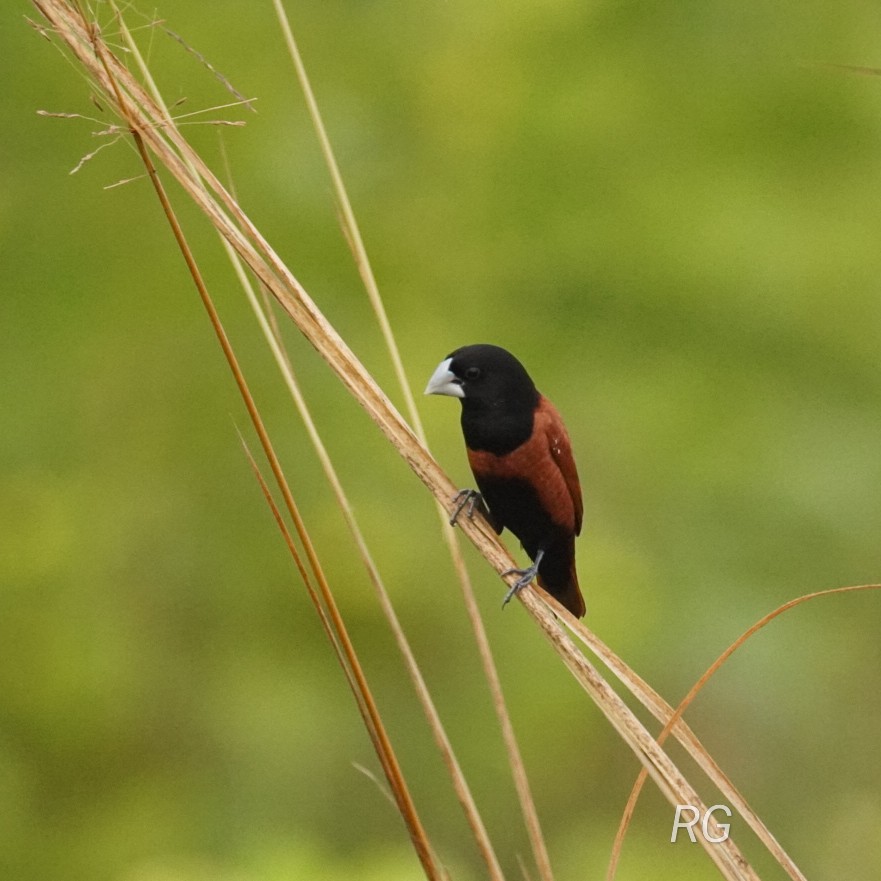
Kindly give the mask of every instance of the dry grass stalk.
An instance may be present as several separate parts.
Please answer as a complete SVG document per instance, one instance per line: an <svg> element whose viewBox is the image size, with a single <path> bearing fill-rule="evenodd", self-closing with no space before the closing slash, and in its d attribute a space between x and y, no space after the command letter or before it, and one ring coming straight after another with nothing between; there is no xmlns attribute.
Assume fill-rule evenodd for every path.
<svg viewBox="0 0 881 881"><path fill-rule="evenodd" d="M657 739L658 744L662 745L679 722L686 710L709 681L729 658L754 635L782 614L808 601L822 597L860 591L881 589L881 584L866 584L824 590L801 596L787 602L767 614L749 628L721 653L692 687L667 720ZM638 776L631 790L616 836L606 876L607 881L614 880L624 839L632 818L638 798L646 779L646 773L644 769ZM771 842L769 850L794 881L806 881L805 877L772 835L766 830ZM754 830L762 823L726 776L725 781L730 784L731 790L725 793L729 801L747 821Z"/></svg>
<svg viewBox="0 0 881 881"><path fill-rule="evenodd" d="M378 597L380 604L403 658L418 698L425 714L487 869L489 878L503 879L502 871L485 826L419 667L412 649L400 623L386 588L355 517L354 512L298 385L291 365L283 348L278 328L270 325L271 312L260 307L248 278L244 274L238 257L233 253L231 257L237 270L241 270L240 280L264 330L265 334L312 442Z"/></svg>
<svg viewBox="0 0 881 881"><path fill-rule="evenodd" d="M285 521L249 449L242 441L248 458L264 496L289 550L352 692L363 721L391 788L387 794L403 817L427 878L447 881L447 873L435 855L415 808L399 764L385 730L362 668L344 627L340 630L338 624L339 612L331 598L330 610L324 606L331 589L320 569L314 573L320 584L320 594L315 588ZM297 520L297 531L308 550L312 545L301 523Z"/></svg>
<svg viewBox="0 0 881 881"><path fill-rule="evenodd" d="M320 596L311 585L309 576L262 478L258 473L258 478L277 522L281 527L296 564L340 661L389 784L397 807L402 816L427 878L437 881L445 881L447 874L436 858L418 814L360 663L316 553L264 424L188 243L155 168L140 131L131 115L131 108L124 98L118 82L111 72L106 47L98 42L93 31L95 54L108 79L121 116L128 122L135 144L203 303L284 499L320 590Z"/></svg>
<svg viewBox="0 0 881 881"><path fill-rule="evenodd" d="M356 545L398 646L442 756L490 877L499 881L503 878L500 866L483 822L411 648L400 623L341 483L296 380L293 369L283 345L282 337L268 302L261 304L241 261L226 239L221 236L221 241L267 341L309 435ZM265 496L329 638L344 669L366 725L370 726L370 719L350 668L338 645L339 641L324 609L319 603L287 529L256 465L248 454ZM118 15L120 30L128 48L145 78L150 92L165 116L168 124L175 123L150 74L145 62L123 19ZM197 179L197 172L190 166L191 173ZM263 287L264 301L267 295Z"/></svg>
<svg viewBox="0 0 881 881"><path fill-rule="evenodd" d="M124 119L128 117L135 132L168 169L259 279L268 288L304 334L444 508L449 511L455 488L342 340L232 198L174 127L168 125L159 107L105 47L100 52L107 65L106 70L96 58L95 45L101 39L65 0L32 0L107 99ZM564 662L640 760L671 804L692 804L705 809L696 793L646 730L559 627L548 605L583 639L590 639L590 633L549 598L542 602L537 591L528 589L520 594L521 603L535 619ZM482 519L463 523L463 531L500 574L514 562ZM730 838L718 845L702 842L725 879L751 879L757 877ZM197 169L200 180L194 179L187 166ZM631 674L624 674L629 685L636 680Z"/></svg>
<svg viewBox="0 0 881 881"><path fill-rule="evenodd" d="M285 9L281 0L272 0L279 22L328 170L340 208L343 229L385 342L404 400L408 416L418 439L428 449L426 437L399 351L344 182ZM441 530L459 583L502 734L515 787L537 870L542 881L553 881L553 871L525 767L507 707L488 638L458 540L443 508L438 505ZM483 842L481 836L486 831L475 827L476 809L463 802L481 849L487 858L488 840Z"/></svg>

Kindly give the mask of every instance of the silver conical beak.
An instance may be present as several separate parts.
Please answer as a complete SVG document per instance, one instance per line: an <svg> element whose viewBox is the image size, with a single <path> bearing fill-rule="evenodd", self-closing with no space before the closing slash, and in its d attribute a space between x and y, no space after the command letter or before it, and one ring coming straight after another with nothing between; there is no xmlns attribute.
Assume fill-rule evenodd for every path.
<svg viewBox="0 0 881 881"><path fill-rule="evenodd" d="M461 382L450 369L452 359L448 358L440 363L432 375L425 389L425 395L436 394L447 395L464 399L464 391Z"/></svg>

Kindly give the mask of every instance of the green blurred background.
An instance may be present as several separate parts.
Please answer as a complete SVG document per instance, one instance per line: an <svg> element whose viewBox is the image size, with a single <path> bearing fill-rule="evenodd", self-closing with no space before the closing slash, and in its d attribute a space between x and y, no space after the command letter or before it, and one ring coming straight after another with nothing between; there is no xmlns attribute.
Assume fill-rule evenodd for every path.
<svg viewBox="0 0 881 881"><path fill-rule="evenodd" d="M569 422L587 500L578 560L592 627L670 700L678 699L726 644L778 603L817 589L881 580L881 378L881 77L845 73L829 64L881 66L881 6L863 2L628 3L332 0L288 5L414 386L419 390L441 357L465 342L498 342L517 353ZM348 693L242 453L235 426L250 435L242 405L147 181L103 188L141 173L135 153L122 140L69 176L106 121L77 73L24 20L37 14L21 2L6 5L0 37L5 122L0 133L0 222L4 275L0 352L0 877L137 880L414 879L421 874L394 809L354 764L377 768ZM697 733L810 878L876 879L881 868L881 642L881 595L864 593L814 601L772 624L729 663L689 714ZM289 332L295 365L411 638L510 878L528 849L493 714L430 498L306 344ZM399 401L379 335L338 228L333 198L269 3L176 1L156 12L256 104L259 112L214 111L205 118L247 119L246 128L191 127L187 134L221 172L221 136L243 205L368 367ZM212 231L171 186L189 235L271 429L366 666L428 829L457 880L484 874L397 655L313 455ZM499 612L503 586L468 547L472 570L559 879L600 878L637 764L517 607ZM620 879L706 879L717 875L697 845L669 843L673 810L649 787L624 852ZM191 53L132 11L163 90L186 113L231 100ZM454 401L419 399L435 453L457 483L469 484ZM736 819L731 829L764 878L783 877ZM38 109L91 115L100 123L37 117Z"/></svg>

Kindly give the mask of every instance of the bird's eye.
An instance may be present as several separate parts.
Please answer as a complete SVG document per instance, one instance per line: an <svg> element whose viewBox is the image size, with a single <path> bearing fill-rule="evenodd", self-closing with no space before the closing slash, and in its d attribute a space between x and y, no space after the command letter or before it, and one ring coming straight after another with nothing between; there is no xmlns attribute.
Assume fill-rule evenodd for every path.
<svg viewBox="0 0 881 881"><path fill-rule="evenodd" d="M475 366L473 366L466 369L464 373L465 380L475 380L479 378L481 374L481 369Z"/></svg>

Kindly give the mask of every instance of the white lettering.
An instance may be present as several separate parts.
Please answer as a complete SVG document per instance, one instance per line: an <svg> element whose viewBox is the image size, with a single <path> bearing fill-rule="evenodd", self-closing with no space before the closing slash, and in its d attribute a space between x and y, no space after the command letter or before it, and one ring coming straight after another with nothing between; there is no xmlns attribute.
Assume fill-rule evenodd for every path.
<svg viewBox="0 0 881 881"><path fill-rule="evenodd" d="M714 843L719 843L728 839L730 828L730 824L726 823L717 823L718 829L722 831L719 837L712 836L709 831L708 826L712 814L717 811L723 811L729 819L732 815L730 808L724 805L719 804L708 808L702 822L702 827L705 840Z"/></svg>
<svg viewBox="0 0 881 881"><path fill-rule="evenodd" d="M698 809L691 805L677 805L670 842L676 842L679 828L685 828L692 843L696 843L696 838L692 828L697 823L700 818L700 814ZM692 812L693 816L691 820L683 823L680 819L684 810L688 810Z"/></svg>

